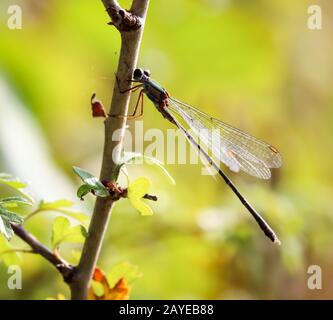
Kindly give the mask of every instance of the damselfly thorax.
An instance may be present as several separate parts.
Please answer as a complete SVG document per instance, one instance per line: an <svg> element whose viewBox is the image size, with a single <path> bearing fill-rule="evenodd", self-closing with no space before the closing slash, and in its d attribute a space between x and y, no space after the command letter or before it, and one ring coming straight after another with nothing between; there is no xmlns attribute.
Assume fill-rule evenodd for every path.
<svg viewBox="0 0 333 320"><path fill-rule="evenodd" d="M142 82L143 86L143 91L146 95L153 103L157 109L163 116L165 118L174 123L173 118L169 116L171 115L166 111L166 109L169 105L169 99L170 97L167 91L157 83L155 81L148 79L144 79L144 82Z"/></svg>

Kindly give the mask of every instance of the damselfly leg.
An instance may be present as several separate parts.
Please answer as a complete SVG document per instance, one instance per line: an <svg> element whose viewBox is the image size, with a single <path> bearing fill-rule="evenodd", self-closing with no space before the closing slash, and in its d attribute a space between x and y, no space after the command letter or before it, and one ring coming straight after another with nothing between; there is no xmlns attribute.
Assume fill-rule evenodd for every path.
<svg viewBox="0 0 333 320"><path fill-rule="evenodd" d="M144 90L141 90L138 97L133 113L129 115L115 115L109 114L110 117L125 118L131 120L141 117L143 115L144 101ZM128 92L135 92L139 89L143 87L143 85L141 84L137 85L125 90L121 90L118 77L116 75L117 84L119 91L122 94ZM137 116L137 111L141 100L140 112ZM135 82L135 80L131 80L133 79L129 80L126 80L130 82Z"/></svg>

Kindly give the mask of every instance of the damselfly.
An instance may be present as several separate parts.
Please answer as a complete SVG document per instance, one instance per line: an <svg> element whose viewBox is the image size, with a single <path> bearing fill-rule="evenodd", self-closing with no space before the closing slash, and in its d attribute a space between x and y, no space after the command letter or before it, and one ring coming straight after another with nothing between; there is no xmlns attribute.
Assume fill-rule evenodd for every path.
<svg viewBox="0 0 333 320"><path fill-rule="evenodd" d="M177 116L181 117L189 127L206 147L211 150L213 155L227 166L234 172L243 171L258 178L269 179L271 175L270 168L277 168L281 166L282 162L281 156L275 147L256 138L219 120L214 118L203 112L170 96L166 90L157 83L150 79L150 74L149 70L137 69L133 72L133 77L130 81L138 84L125 91L134 91L141 88L141 90L132 117L135 117L141 100L141 110L139 116L143 114L143 100L144 94L150 99L161 114L183 132L188 141L194 146L203 157L219 174L254 218L263 231L273 242L280 243L275 233L269 225L241 194L232 182L213 159L200 145L195 138L180 122ZM214 133L208 135L207 130Z"/></svg>

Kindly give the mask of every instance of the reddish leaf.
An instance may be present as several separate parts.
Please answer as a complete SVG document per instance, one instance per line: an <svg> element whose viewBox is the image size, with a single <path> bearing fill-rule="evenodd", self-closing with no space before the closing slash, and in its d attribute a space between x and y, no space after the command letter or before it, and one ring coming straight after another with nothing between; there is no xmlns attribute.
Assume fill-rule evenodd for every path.
<svg viewBox="0 0 333 320"><path fill-rule="evenodd" d="M105 117L107 116L103 105L101 101L96 99L96 93L93 93L92 97L91 98L92 116L95 117Z"/></svg>
<svg viewBox="0 0 333 320"><path fill-rule="evenodd" d="M93 277L93 281L94 280L98 282L102 282L105 278L106 280L106 277L104 273L100 268L96 267L94 271Z"/></svg>
<svg viewBox="0 0 333 320"><path fill-rule="evenodd" d="M119 280L112 289L111 289L105 274L101 269L97 268L96 267L93 276L93 280L101 284L103 288L104 292L103 295L99 296L95 293L92 287L92 285L89 289L89 299L92 300L128 300L129 298L130 288L128 285L127 281L123 278L119 279Z"/></svg>

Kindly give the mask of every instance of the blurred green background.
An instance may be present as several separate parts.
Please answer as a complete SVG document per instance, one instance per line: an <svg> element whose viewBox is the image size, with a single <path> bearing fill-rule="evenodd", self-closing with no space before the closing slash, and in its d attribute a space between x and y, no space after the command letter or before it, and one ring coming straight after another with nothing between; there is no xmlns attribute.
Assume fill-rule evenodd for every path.
<svg viewBox="0 0 333 320"><path fill-rule="evenodd" d="M228 173L245 196L268 220L276 230L283 246L275 246L264 236L250 216L223 182L201 174L201 165L166 165L178 184L172 187L156 168L149 166L130 166L130 179L145 175L153 181L151 193L158 195L159 201L153 204L155 214L151 217L142 217L124 200L116 204L98 265L107 271L118 262L126 261L138 267L143 276L132 284L132 299L303 299L333 298L333 210L331 205L333 190L332 148L333 128L333 4L328 1L316 1L323 9L323 30L307 29L308 7L313 1L213 0L151 0L138 65L150 69L153 77L164 85L172 95L277 146L283 157L283 168L275 171L270 181L261 181L245 174ZM51 200L62 198L74 199L79 182L70 169L74 164L99 175L103 142L103 124L101 120L91 118L89 98L94 90L107 106L110 102L120 47L119 32L106 24L109 20L101 1L30 0L16 1L23 9L23 30L7 29L7 8L13 1L1 0L0 9L0 172L9 172L29 182L36 197ZM7 289L7 268L0 263L0 299L41 299L63 293L68 297L69 293L61 278L49 264L37 256L25 255L22 260L23 290ZM52 215L44 215L31 220L26 227L49 246ZM144 130L155 127L167 130L171 125L161 117L150 102L145 101ZM323 290L309 290L307 269L311 264L322 267ZM79 209L90 214L94 200L90 195L84 203L75 200ZM70 259L72 245L64 253ZM119 1L126 7L131 1Z"/></svg>

